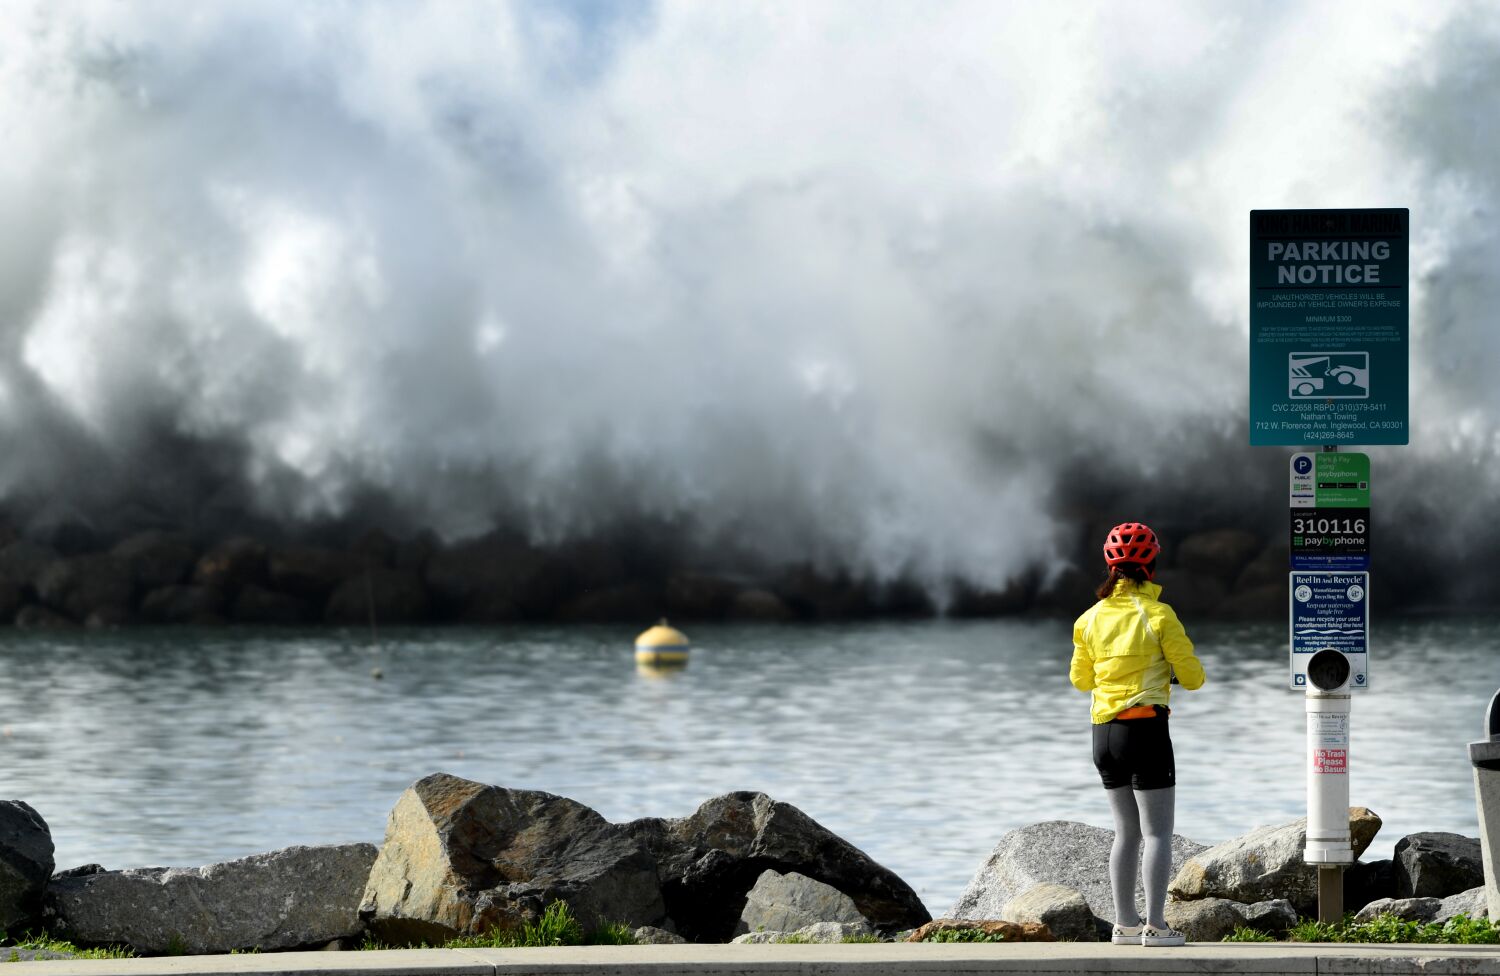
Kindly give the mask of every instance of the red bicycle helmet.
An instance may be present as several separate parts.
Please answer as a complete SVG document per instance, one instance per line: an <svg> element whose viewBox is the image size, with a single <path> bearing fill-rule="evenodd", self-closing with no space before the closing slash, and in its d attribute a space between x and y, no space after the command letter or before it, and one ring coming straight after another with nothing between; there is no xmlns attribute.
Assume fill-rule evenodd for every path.
<svg viewBox="0 0 1500 976"><path fill-rule="evenodd" d="M1103 548L1105 561L1109 568L1128 563L1142 565L1149 580L1155 575L1150 565L1162 550L1153 531L1146 525L1136 522L1127 522L1116 526L1110 530Z"/></svg>

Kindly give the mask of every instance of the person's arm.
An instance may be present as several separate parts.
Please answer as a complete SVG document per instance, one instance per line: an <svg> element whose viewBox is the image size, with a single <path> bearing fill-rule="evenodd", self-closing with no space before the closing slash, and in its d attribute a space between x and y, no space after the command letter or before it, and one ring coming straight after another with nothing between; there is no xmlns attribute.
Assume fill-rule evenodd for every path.
<svg viewBox="0 0 1500 976"><path fill-rule="evenodd" d="M1094 667L1094 660L1084 633L1085 617L1081 617L1075 623L1073 630L1073 650L1069 675L1072 685L1078 690L1084 692L1092 691L1095 686Z"/></svg>
<svg viewBox="0 0 1500 976"><path fill-rule="evenodd" d="M1163 652L1181 686L1188 691L1200 688L1205 680L1205 671L1194 653L1194 647L1175 613L1170 606L1158 603L1159 616L1155 624Z"/></svg>

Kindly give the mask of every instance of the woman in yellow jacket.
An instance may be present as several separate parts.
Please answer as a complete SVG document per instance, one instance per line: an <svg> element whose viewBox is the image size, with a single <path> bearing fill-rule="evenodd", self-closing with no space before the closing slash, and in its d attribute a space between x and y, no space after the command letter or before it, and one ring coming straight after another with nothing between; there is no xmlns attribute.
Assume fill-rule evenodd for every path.
<svg viewBox="0 0 1500 976"><path fill-rule="evenodd" d="M1128 522L1111 529L1103 549L1109 576L1098 589L1099 600L1074 623L1070 680L1078 690L1092 693L1093 757L1111 806L1116 829L1109 867L1115 914L1112 943L1154 946L1182 945L1185 937L1165 923L1164 910L1170 869L1175 797L1175 766L1168 724L1170 686L1174 681L1190 691L1204 684L1204 671L1173 609L1158 600L1162 588L1152 581L1161 548L1154 534L1145 524ZM1135 903L1137 864L1143 860L1147 915L1143 925Z"/></svg>

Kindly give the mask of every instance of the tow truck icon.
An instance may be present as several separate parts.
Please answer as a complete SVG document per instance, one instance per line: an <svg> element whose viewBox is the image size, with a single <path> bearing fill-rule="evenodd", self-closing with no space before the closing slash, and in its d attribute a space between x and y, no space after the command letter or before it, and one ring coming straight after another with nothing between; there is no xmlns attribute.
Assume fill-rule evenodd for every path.
<svg viewBox="0 0 1500 976"><path fill-rule="evenodd" d="M1369 397L1369 352L1292 352L1288 357L1289 397L1293 399L1365 399Z"/></svg>

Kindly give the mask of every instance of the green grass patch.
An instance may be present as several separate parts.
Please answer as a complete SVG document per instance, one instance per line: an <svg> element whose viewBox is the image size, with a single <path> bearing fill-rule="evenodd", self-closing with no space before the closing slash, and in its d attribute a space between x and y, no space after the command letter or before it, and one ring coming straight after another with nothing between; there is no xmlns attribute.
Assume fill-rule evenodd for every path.
<svg viewBox="0 0 1500 976"><path fill-rule="evenodd" d="M993 943L1005 941L1003 933L989 933L977 928L958 928L954 929L941 929L931 932L921 942L944 943Z"/></svg>
<svg viewBox="0 0 1500 976"><path fill-rule="evenodd" d="M1277 941L1273 936L1267 933L1242 925L1235 928L1233 932L1223 937L1222 942L1273 942Z"/></svg>
<svg viewBox="0 0 1500 976"><path fill-rule="evenodd" d="M84 959L112 959L135 958L135 952L127 947L114 946L110 947L82 948L66 940L55 937L45 932L28 932L12 942L2 950L7 952L8 961L17 961L19 954L13 950L49 951L69 954L75 958Z"/></svg>
<svg viewBox="0 0 1500 976"><path fill-rule="evenodd" d="M870 933L864 934L845 935L841 940L842 943L879 943L884 941L880 936Z"/></svg>
<svg viewBox="0 0 1500 976"><path fill-rule="evenodd" d="M585 931L564 902L559 900L548 905L540 919L534 923L526 923L521 929L494 929L484 935L460 937L443 944L443 948L510 948L591 945L636 945L632 927L623 923L607 923L591 931Z"/></svg>
<svg viewBox="0 0 1500 976"><path fill-rule="evenodd" d="M1296 942L1337 943L1476 944L1500 944L1500 931L1488 918L1471 919L1461 913L1444 923L1407 921L1393 915L1381 915L1367 922L1355 923L1350 916L1337 923L1324 923L1308 919L1301 920L1288 931L1288 940Z"/></svg>

